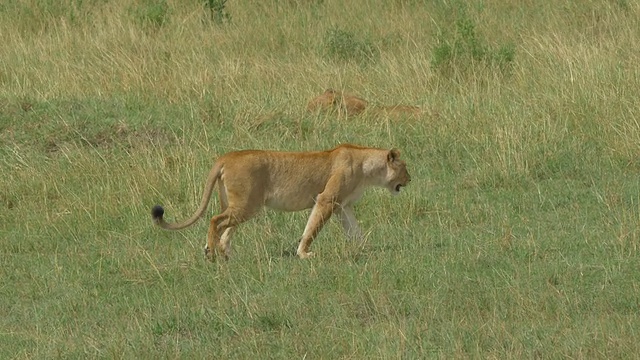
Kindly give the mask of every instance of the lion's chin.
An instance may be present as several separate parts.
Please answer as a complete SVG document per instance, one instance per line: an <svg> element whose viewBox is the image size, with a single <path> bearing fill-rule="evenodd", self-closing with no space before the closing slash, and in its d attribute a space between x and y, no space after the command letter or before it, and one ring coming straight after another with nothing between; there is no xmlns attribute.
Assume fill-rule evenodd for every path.
<svg viewBox="0 0 640 360"><path fill-rule="evenodd" d="M400 194L401 189L403 186L402 184L398 184L393 187L390 187L389 190L392 194L392 195L396 196Z"/></svg>

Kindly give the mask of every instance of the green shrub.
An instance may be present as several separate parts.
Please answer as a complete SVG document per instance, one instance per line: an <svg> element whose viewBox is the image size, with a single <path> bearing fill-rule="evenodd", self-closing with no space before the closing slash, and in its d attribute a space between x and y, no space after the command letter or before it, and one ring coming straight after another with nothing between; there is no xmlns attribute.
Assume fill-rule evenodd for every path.
<svg viewBox="0 0 640 360"><path fill-rule="evenodd" d="M326 53L329 58L336 59L342 61L354 61L360 63L364 63L374 61L379 57L379 51L370 41L358 39L353 33L338 29L329 29L325 36L325 45Z"/></svg>
<svg viewBox="0 0 640 360"><path fill-rule="evenodd" d="M210 19L217 24L221 24L225 22L230 22L231 18L230 14L226 10L226 4L227 0L205 0L204 2L205 8L209 10Z"/></svg>
<svg viewBox="0 0 640 360"><path fill-rule="evenodd" d="M163 26L168 20L169 9L166 0L147 0L137 7L136 11L136 16L139 22L146 26L156 27L155 28Z"/></svg>
<svg viewBox="0 0 640 360"><path fill-rule="evenodd" d="M437 69L449 69L452 67L463 68L471 66L474 64L481 64L489 66L497 66L502 69L508 67L515 59L515 46L511 43L506 44L495 48L487 44L478 33L472 20L467 17L463 17L456 22L453 34L441 33L437 40L437 45L434 49L432 54L431 61L432 66Z"/></svg>

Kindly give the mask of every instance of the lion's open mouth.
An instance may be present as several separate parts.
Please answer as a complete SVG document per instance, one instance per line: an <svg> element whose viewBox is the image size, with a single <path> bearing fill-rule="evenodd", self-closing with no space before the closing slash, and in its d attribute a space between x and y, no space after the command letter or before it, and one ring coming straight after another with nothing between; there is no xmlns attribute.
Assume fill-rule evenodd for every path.
<svg viewBox="0 0 640 360"><path fill-rule="evenodd" d="M397 192L400 192L401 188L403 185L401 184L397 184L395 188L396 193Z"/></svg>

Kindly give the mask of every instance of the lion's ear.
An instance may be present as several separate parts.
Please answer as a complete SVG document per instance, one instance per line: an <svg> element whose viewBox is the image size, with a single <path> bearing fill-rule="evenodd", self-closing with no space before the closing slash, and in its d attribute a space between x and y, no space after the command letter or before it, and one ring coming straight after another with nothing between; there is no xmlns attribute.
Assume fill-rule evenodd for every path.
<svg viewBox="0 0 640 360"><path fill-rule="evenodd" d="M400 157L400 152L399 150L394 148L395 149L391 149L388 153L388 155L387 157L389 162L393 162L399 159Z"/></svg>

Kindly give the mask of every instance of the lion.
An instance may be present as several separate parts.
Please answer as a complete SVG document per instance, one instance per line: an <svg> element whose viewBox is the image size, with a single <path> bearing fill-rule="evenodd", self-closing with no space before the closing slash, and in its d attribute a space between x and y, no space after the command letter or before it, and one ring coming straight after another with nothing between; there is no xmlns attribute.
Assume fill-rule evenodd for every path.
<svg viewBox="0 0 640 360"><path fill-rule="evenodd" d="M384 187L394 195L398 195L402 187L407 186L411 180L404 161L400 159L400 152L396 149L389 150L342 144L328 151L290 152L255 150L234 151L223 155L216 161L207 178L199 207L190 218L180 223L168 223L163 220L164 210L159 204L152 208L152 220L163 229L178 230L192 225L202 216L208 205L214 187L217 182L221 212L211 218L204 251L207 258L213 261L216 250L229 259L231 235L238 225L252 218L264 207L285 211L299 211L312 208L296 252L298 258L309 258L315 254L309 250L311 244L331 215L337 213L347 237L351 239L362 239L362 234L355 217L353 206L368 187Z"/></svg>
<svg viewBox="0 0 640 360"><path fill-rule="evenodd" d="M348 116L353 116L362 114L366 110L378 115L394 117L409 116L418 116L423 114L423 110L419 106L405 105L396 105L388 106L371 104L367 101L359 97L329 88L325 92L309 101L307 107L307 111L313 112L317 112L321 111L326 112L333 111L337 109L340 114L344 113Z"/></svg>
<svg viewBox="0 0 640 360"><path fill-rule="evenodd" d="M306 109L311 112L323 111L325 112L337 109L340 113L344 113L348 116L352 116L360 114L365 111L368 105L367 101L359 97L329 88L325 90L325 92L309 101Z"/></svg>

